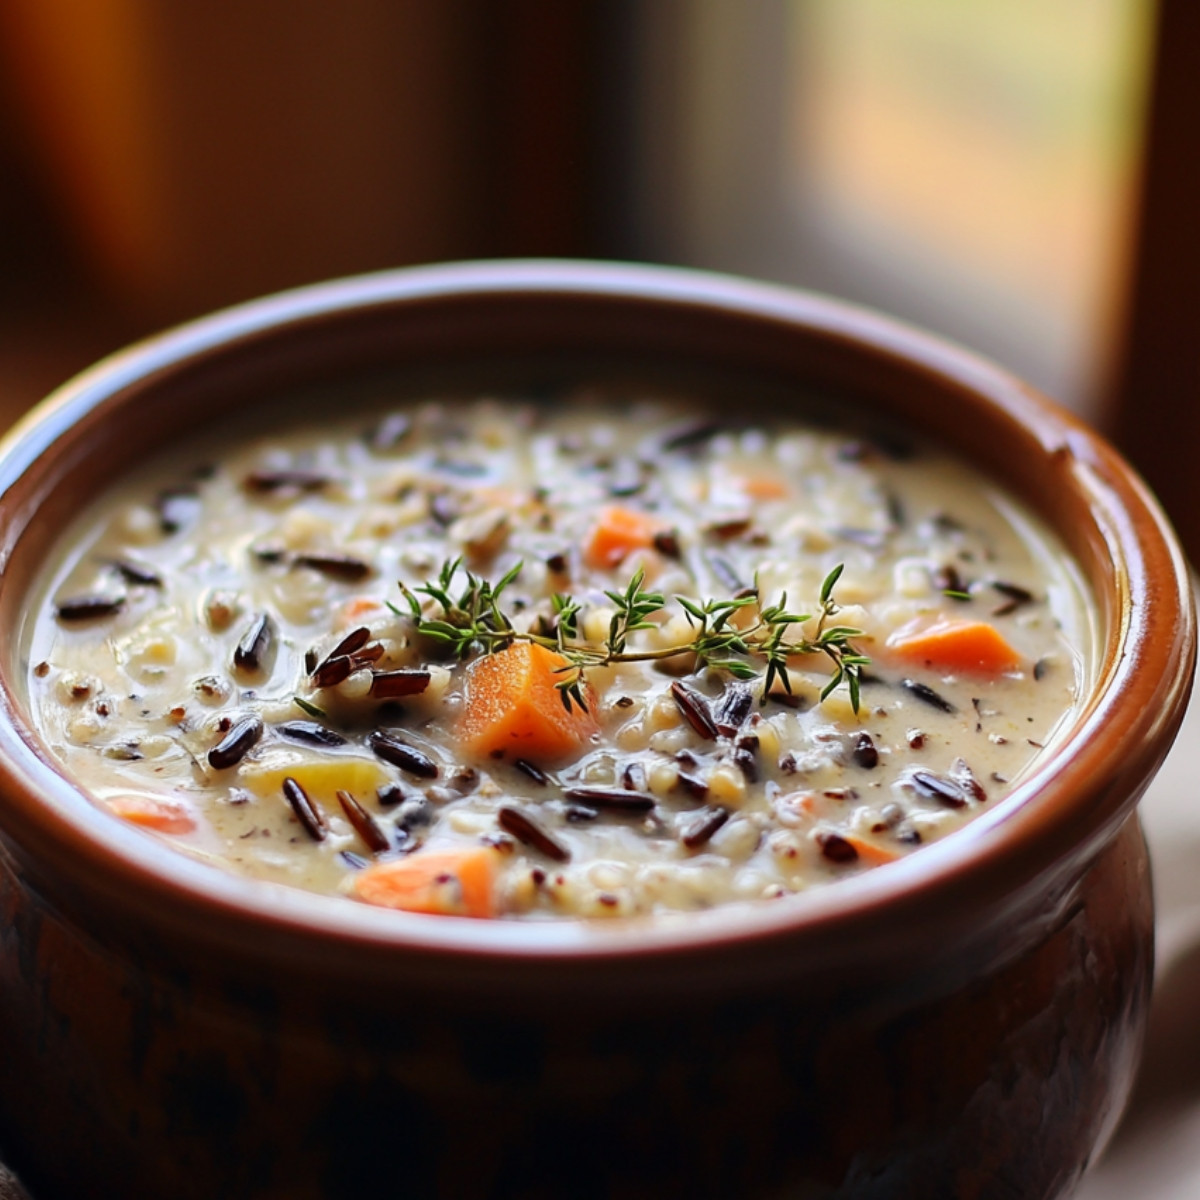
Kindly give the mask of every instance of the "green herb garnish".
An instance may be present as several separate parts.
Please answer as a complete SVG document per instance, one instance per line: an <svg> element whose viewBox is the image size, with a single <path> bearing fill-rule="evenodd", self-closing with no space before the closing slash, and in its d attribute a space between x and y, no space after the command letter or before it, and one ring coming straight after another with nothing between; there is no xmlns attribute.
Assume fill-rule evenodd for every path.
<svg viewBox="0 0 1200 1200"><path fill-rule="evenodd" d="M493 653L521 640L558 652L567 662L557 686L568 712L573 704L586 711L583 684L587 670L619 662L667 660L689 652L696 656L698 667L725 672L743 681L757 678L765 665L761 704L777 682L790 694L791 688L787 667L790 658L821 653L833 662L834 672L821 694L822 701L844 682L854 711L860 708L861 669L871 661L855 649L851 640L864 634L857 628L829 623L839 609L832 593L844 567L839 564L825 577L820 592L816 634L812 640L788 636L793 627L809 622L813 615L788 611L786 593L776 604L761 608L754 623L740 629L731 619L740 610L761 604L758 593L699 602L683 596L674 597L694 631L689 641L657 649L629 649L630 634L656 627L651 618L666 610L664 595L643 590L644 571L639 567L622 591L606 591L615 608L604 643L597 645L579 639L580 603L571 595L555 594L552 598L553 619L528 632L516 629L500 605L500 597L521 572L519 562L494 584L463 568L462 558L445 561L436 579L412 588L399 584L419 634L448 647L460 660L478 653ZM440 615L427 615L420 596L433 600ZM456 589L455 582L461 571L464 582Z"/></svg>
<svg viewBox="0 0 1200 1200"><path fill-rule="evenodd" d="M325 718L327 715L325 711L318 706L310 702L298 695L292 695L293 702L303 711L310 716L317 718Z"/></svg>

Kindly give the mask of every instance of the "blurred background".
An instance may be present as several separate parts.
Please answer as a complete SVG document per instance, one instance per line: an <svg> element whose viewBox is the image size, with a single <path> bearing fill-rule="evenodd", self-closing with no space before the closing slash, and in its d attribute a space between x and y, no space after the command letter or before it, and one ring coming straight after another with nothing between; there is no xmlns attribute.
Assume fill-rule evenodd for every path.
<svg viewBox="0 0 1200 1200"><path fill-rule="evenodd" d="M886 308L987 351L1076 408L1092 410L1104 385L1128 258L1150 66L1153 5L1145 0L727 0L444 2L437 0L260 0L235 7L142 0L4 0L0 25L5 81L2 222L10 321L54 317L44 335L59 345L63 303L95 339L143 331L263 292L340 274L433 259L516 254L589 255L691 263L804 284Z"/></svg>
<svg viewBox="0 0 1200 1200"><path fill-rule="evenodd" d="M1194 65L1200 22L1188 0L460 0L253 0L234 6L143 0L2 0L0 33L0 418L9 418L101 353L187 317L256 295L336 275L438 259L514 255L578 255L686 263L796 283L873 305L948 335L992 356L1117 435L1158 487L1196 550L1200 532L1161 457L1162 437L1200 430L1190 404L1154 395L1167 424L1147 428L1146 391L1190 388L1196 362L1164 362L1163 312L1193 297L1194 246L1196 133L1189 127L1200 98Z"/></svg>
<svg viewBox="0 0 1200 1200"><path fill-rule="evenodd" d="M1155 52L1156 5L1149 0L650 0L342 0L258 0L235 7L143 0L6 0L0 7L0 241L5 358L24 359L9 394L30 395L107 344L260 293L343 273L435 259L516 254L587 255L689 263L804 284L876 305L951 335L1003 361L1078 410L1100 414L1111 386L1130 283Z"/></svg>
<svg viewBox="0 0 1200 1200"><path fill-rule="evenodd" d="M516 255L594 256L691 264L809 286L890 311L992 356L1112 434L1149 477L1197 558L1200 516L1191 458L1200 453L1200 235L1200 5L1192 0L346 0L252 0L220 5L188 0L0 0L0 427L89 362L135 338L222 305L331 276L440 259ZM1192 1015L1200 985L1200 940L1170 924L1148 1074L1128 1134L1087 1196L1149 1196L1142 1147L1165 1097L1196 1093L1200 1040ZM1176 768L1174 826L1149 811L1164 914L1200 915L1200 827L1191 812L1191 768ZM1174 1131L1181 1189L1153 1195L1198 1195L1200 1106Z"/></svg>

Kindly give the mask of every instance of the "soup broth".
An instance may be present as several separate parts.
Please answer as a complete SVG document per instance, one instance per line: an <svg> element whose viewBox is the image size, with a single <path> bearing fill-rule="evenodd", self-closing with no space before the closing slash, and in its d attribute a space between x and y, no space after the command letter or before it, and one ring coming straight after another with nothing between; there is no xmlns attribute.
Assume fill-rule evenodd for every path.
<svg viewBox="0 0 1200 1200"><path fill-rule="evenodd" d="M526 919L632 916L778 898L894 862L989 810L1029 771L1088 687L1089 638L1077 573L1052 536L998 488L935 449L886 435L591 393L556 403L441 400L407 404L376 417L286 427L240 444L180 452L123 484L67 533L29 631L29 696L42 737L100 809L235 872L413 912Z"/></svg>

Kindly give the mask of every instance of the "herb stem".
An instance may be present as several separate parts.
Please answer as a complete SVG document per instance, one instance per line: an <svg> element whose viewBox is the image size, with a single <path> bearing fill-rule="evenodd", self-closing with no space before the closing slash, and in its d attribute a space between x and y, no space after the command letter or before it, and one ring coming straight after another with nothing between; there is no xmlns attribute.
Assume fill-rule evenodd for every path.
<svg viewBox="0 0 1200 1200"><path fill-rule="evenodd" d="M569 711L573 703L586 710L582 686L586 671L618 663L663 661L689 653L696 655L698 667L724 671L739 679L755 679L760 675L752 660L766 660L761 702L778 682L790 694L789 661L819 652L831 660L834 671L821 696L822 700L845 682L854 712L858 711L861 670L870 660L855 649L850 639L862 636L862 630L828 623L839 610L832 591L843 570L840 564L827 574L820 591L820 607L814 638L786 638L790 628L811 621L811 615L788 611L786 594L776 604L764 607L758 594L699 603L681 595L674 597L695 632L690 640L661 648L629 648L631 634L659 627L650 618L667 609L663 595L643 590L644 570L637 570L623 591L606 591L615 608L604 643L598 645L578 640L578 619L583 606L570 595L553 595L554 626L543 625L544 632L517 630L498 603L502 592L518 577L522 564L518 563L495 584L465 571L466 586L456 598L451 592L463 560L445 561L437 579L412 588L399 584L419 634L451 648L460 659L499 651L521 640L559 653L565 660L557 686ZM731 622L734 614L752 605L758 609L757 618L744 629ZM430 598L441 611L441 616L427 616L420 595Z"/></svg>

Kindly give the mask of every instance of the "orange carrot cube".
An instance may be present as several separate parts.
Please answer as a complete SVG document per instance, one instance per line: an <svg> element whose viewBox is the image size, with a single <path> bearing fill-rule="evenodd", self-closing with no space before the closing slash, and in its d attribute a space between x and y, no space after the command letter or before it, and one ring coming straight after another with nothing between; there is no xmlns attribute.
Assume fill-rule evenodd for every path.
<svg viewBox="0 0 1200 1200"><path fill-rule="evenodd" d="M488 918L497 915L495 888L497 853L486 846L440 851L419 851L406 858L379 863L364 870L353 878L353 895L367 903L410 912Z"/></svg>
<svg viewBox="0 0 1200 1200"><path fill-rule="evenodd" d="M183 801L133 794L110 797L104 801L105 806L114 815L128 822L163 833L178 834L190 832L196 828L196 821Z"/></svg>
<svg viewBox="0 0 1200 1200"><path fill-rule="evenodd" d="M617 566L634 551L653 547L655 535L668 529L664 522L648 514L621 506L613 505L602 508L584 546L583 555L585 563L592 568L606 570Z"/></svg>
<svg viewBox="0 0 1200 1200"><path fill-rule="evenodd" d="M951 672L999 673L1016 669L1021 665L1022 658L995 627L983 621L954 619L942 616L931 624L908 625L896 631L887 640L887 648L895 656L903 660Z"/></svg>
<svg viewBox="0 0 1200 1200"><path fill-rule="evenodd" d="M576 755L598 728L593 714L594 696L585 684L584 694L589 710L583 711L573 701L569 712L556 685L564 677L559 669L568 666L566 658L537 644L518 642L499 652L476 659L466 673L465 705L458 727L459 738L468 751L481 756L524 758L545 762L560 760Z"/></svg>

